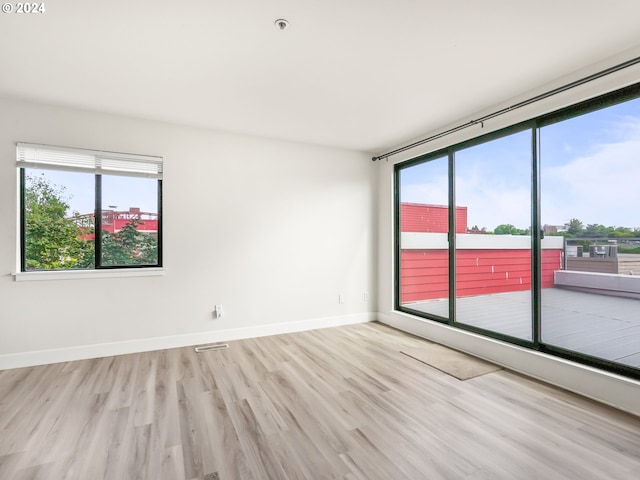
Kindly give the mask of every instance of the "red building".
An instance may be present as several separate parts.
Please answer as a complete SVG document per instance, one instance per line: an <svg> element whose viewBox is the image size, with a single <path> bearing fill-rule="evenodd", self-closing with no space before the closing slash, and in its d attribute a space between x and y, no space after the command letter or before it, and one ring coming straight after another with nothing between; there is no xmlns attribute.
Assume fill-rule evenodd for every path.
<svg viewBox="0 0 640 480"><path fill-rule="evenodd" d="M523 235L480 235L469 232L467 228L467 207L456 207L456 296L471 296L531 289L531 237ZM401 303L414 302L448 297L449 288L448 213L447 206L409 203L401 203L401 254L400 259ZM542 252L542 288L548 288L554 285L554 271L562 268L562 237L546 237Z"/></svg>
<svg viewBox="0 0 640 480"><path fill-rule="evenodd" d="M158 229L158 213L142 212L138 207L130 207L127 211L108 210L102 210L102 230L113 234L118 232L131 222L135 221L136 230L143 233L151 235L157 235ZM82 229L81 239L86 240L94 240L95 234L91 233L85 233L94 229L95 223L95 216L92 212L88 214L80 215L70 218Z"/></svg>
<svg viewBox="0 0 640 480"><path fill-rule="evenodd" d="M448 207L440 205L410 203L401 203L401 232L416 232L445 233L448 231ZM467 233L467 207L461 206L456 207L456 233Z"/></svg>

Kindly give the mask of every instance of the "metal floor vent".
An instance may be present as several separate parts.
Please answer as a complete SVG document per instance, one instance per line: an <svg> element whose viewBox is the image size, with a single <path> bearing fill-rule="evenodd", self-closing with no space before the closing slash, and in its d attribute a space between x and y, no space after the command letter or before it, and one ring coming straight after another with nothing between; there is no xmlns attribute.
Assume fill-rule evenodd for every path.
<svg viewBox="0 0 640 480"><path fill-rule="evenodd" d="M229 345L225 343L218 343L214 344L206 345L195 347L195 351L198 353L210 351L219 350L229 348Z"/></svg>

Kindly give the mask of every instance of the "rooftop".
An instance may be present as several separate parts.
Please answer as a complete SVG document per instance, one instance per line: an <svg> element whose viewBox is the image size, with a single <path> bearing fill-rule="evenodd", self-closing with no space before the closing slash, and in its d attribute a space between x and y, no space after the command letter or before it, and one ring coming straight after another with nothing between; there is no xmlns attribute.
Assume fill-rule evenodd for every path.
<svg viewBox="0 0 640 480"><path fill-rule="evenodd" d="M542 290L542 339L546 344L574 350L578 352L634 367L640 367L640 300L615 296L575 291L559 288L547 288ZM522 339L531 340L531 295L529 291L510 292L457 298L457 316L459 322ZM448 304L446 300L439 299L406 304L408 308L448 317Z"/></svg>

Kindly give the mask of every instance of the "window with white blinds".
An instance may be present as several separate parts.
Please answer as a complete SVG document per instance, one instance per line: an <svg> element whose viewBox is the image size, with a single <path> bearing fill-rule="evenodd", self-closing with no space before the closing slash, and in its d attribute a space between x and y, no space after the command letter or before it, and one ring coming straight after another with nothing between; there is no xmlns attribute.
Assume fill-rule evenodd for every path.
<svg viewBox="0 0 640 480"><path fill-rule="evenodd" d="M26 143L18 143L16 151L20 182L20 243L21 247L20 272L29 272L156 267L162 267L162 197L163 157L101 151Z"/></svg>

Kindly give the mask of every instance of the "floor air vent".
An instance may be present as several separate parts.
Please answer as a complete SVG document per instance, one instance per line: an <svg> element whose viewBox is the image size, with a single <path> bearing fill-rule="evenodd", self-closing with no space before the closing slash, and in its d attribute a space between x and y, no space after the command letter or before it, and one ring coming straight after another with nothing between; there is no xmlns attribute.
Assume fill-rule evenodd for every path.
<svg viewBox="0 0 640 480"><path fill-rule="evenodd" d="M219 350L229 348L229 345L225 343L218 343L214 344L206 345L195 347L195 351L198 353L210 351Z"/></svg>

